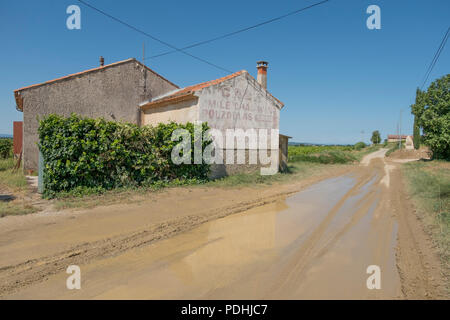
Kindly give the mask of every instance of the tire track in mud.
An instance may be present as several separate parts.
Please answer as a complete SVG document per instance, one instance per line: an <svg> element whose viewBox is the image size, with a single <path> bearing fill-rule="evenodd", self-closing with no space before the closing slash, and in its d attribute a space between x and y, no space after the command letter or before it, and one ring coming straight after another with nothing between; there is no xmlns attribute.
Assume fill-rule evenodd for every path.
<svg viewBox="0 0 450 320"><path fill-rule="evenodd" d="M401 298L408 299L436 299L448 297L445 293L444 284L445 280L440 272L439 262L434 252L430 250L433 246L424 232L421 224L416 217L404 191L400 170L396 167L391 167L390 173L384 172L387 165L384 159L373 159L368 167L363 167L356 171L358 181L327 214L320 224L304 242L288 256L276 278L275 282L268 294L272 296L282 297L283 293L292 291L301 284L308 266L327 252L368 213L371 206L375 205L374 211L383 214L389 214L394 217L398 227L395 252L395 261L396 271L400 279ZM331 223L339 211L352 196L357 194L372 178L376 178L367 192L352 208L350 221L341 228L329 235L326 234ZM373 256L378 260L387 258L383 251L387 246L385 238L380 237ZM390 174L391 186L384 184L386 174Z"/></svg>
<svg viewBox="0 0 450 320"><path fill-rule="evenodd" d="M321 248L316 247L325 236L329 226L340 210L350 198L359 194L362 187L366 186L377 176L376 183L382 178L378 170L374 171L373 168L367 168L361 167L356 171L357 181L354 186L350 188L328 212L325 217L298 249L296 247L294 253L289 257L281 271L276 277L277 281L269 292L270 296L283 296L283 292L289 292L295 288L301 280L304 271L307 266L313 259L321 254L328 247L327 243ZM342 230L333 236L331 240L335 241L344 235L357 221L355 221L355 212L352 212L353 218ZM372 193L372 196L367 196L359 201L370 204L374 201L375 197ZM365 207L356 210L357 220L363 217L366 212Z"/></svg>
<svg viewBox="0 0 450 320"><path fill-rule="evenodd" d="M46 280L51 276L61 272L64 272L69 265L82 265L100 259L116 256L130 250L148 245L154 242L172 237L182 232L188 231L206 222L275 202L288 196L298 192L299 190L290 191L278 193L272 196L239 203L231 206L226 206L209 212L205 212L176 219L148 227L138 231L92 242L83 243L65 251L52 255L29 260L18 264L6 266L0 268L0 298L18 291L23 288Z"/></svg>
<svg viewBox="0 0 450 320"><path fill-rule="evenodd" d="M341 238L354 226L366 215L368 210L372 204L377 202L380 198L378 192L373 192L368 194L366 198L361 200L357 205L359 209L355 212L349 222L344 226L333 236L326 240L324 245L320 249L318 253L314 257L314 258L322 256L329 251L334 244Z"/></svg>

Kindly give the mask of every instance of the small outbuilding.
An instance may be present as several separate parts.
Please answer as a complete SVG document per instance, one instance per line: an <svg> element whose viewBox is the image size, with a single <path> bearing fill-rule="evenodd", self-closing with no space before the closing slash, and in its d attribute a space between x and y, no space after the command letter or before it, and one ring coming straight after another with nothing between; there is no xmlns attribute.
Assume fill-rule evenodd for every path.
<svg viewBox="0 0 450 320"><path fill-rule="evenodd" d="M400 135L394 134L390 134L389 136L388 134L387 142L398 142L400 141L405 142L408 136L406 135Z"/></svg>
<svg viewBox="0 0 450 320"><path fill-rule="evenodd" d="M414 147L413 136L409 135L391 135L393 134L389 135L388 136L387 142L392 143L390 142L395 142L397 143L401 141L403 143L405 143L405 149L410 150L414 149Z"/></svg>

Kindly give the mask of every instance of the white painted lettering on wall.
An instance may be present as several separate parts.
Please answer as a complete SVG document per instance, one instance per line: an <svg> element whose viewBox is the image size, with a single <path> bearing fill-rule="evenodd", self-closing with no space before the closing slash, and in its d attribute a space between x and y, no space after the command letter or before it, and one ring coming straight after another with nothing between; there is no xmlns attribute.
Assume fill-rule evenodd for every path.
<svg viewBox="0 0 450 320"><path fill-rule="evenodd" d="M261 92L249 89L232 86L220 86L218 87L211 87L203 89L202 94L203 99L200 108L200 120L208 122L211 126L222 130L234 128L251 129L263 128L270 129L278 129L279 111L272 103L263 97Z"/></svg>

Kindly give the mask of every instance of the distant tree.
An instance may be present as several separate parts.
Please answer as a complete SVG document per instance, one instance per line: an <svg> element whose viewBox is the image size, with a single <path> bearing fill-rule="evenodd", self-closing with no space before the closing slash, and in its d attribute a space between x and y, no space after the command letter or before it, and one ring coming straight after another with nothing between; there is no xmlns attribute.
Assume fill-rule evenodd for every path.
<svg viewBox="0 0 450 320"><path fill-rule="evenodd" d="M426 103L427 93L428 92L422 91L418 88L416 90L416 95L415 102L411 107L411 113L417 117L419 127L421 126L420 119L424 111Z"/></svg>
<svg viewBox="0 0 450 320"><path fill-rule="evenodd" d="M361 150L361 149L366 147L366 144L365 143L361 141L362 142L358 142L354 145L354 149L357 150Z"/></svg>
<svg viewBox="0 0 450 320"><path fill-rule="evenodd" d="M450 160L450 74L448 74L436 80L430 86L425 93L418 89L416 90L416 102L411 107L411 111L417 119L418 126L424 130L423 142L428 145L433 153L433 158L438 158Z"/></svg>
<svg viewBox="0 0 450 320"><path fill-rule="evenodd" d="M379 144L381 141L381 136L379 131L377 130L372 132L371 142L374 144Z"/></svg>
<svg viewBox="0 0 450 320"><path fill-rule="evenodd" d="M420 132L420 125L419 127L417 116L414 116L414 120L413 137L413 142L415 150L420 148L420 139L421 141Z"/></svg>
<svg viewBox="0 0 450 320"><path fill-rule="evenodd" d="M424 111L426 100L426 96L427 96L426 92L422 91L418 88L416 90L416 95L415 102L411 107L411 112L414 116L413 139L413 141L415 149L419 149L421 142L420 130L421 124L420 120L422 115Z"/></svg>

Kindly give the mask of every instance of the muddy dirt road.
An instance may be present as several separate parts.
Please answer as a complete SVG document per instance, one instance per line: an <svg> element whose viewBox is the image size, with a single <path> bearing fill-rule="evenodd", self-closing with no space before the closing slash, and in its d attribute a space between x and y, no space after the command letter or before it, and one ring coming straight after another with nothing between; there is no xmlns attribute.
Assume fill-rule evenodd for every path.
<svg viewBox="0 0 450 320"><path fill-rule="evenodd" d="M1 298L114 299L211 299L365 299L442 298L443 284L438 259L430 249L431 245L412 212L403 190L398 164L385 162L384 149L369 156L358 166L338 172L333 176L314 184L314 179L300 184L267 189L222 190L221 194L201 189L164 194L145 204L107 207L85 214L47 215L5 220L0 225L0 294ZM73 264L81 266L82 290L66 289L66 267ZM381 290L369 290L365 284L369 275L366 271L369 265L378 265L381 271Z"/></svg>

